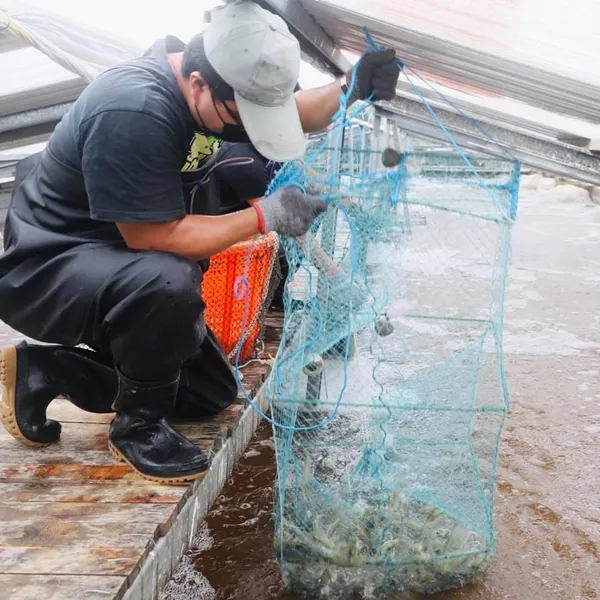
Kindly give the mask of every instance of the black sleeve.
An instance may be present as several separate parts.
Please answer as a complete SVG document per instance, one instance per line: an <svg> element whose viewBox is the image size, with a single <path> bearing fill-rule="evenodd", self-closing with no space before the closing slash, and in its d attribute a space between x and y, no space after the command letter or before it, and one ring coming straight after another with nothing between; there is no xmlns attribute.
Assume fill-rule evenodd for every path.
<svg viewBox="0 0 600 600"><path fill-rule="evenodd" d="M226 146L219 155L219 162L213 173L214 178L218 180L220 184L228 186L237 196L241 205L251 199L264 196L270 181L267 167L268 161L257 152L251 144L239 143Z"/></svg>
<svg viewBox="0 0 600 600"><path fill-rule="evenodd" d="M93 219L112 222L158 222L176 220L185 217L185 208L182 190L180 169L182 161L175 136L166 122L159 118L142 112L132 111L105 111L83 122L80 128L80 145L82 153L82 170L90 206L90 214Z"/></svg>

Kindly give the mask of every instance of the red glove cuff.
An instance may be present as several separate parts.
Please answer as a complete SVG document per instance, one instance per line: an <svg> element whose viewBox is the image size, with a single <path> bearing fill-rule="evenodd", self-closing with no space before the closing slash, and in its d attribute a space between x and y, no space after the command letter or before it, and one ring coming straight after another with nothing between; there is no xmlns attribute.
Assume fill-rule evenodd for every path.
<svg viewBox="0 0 600 600"><path fill-rule="evenodd" d="M258 220L258 228L260 233L264 235L266 232L266 227L262 210L260 207L258 202L256 202L252 204L252 206L255 210L257 214Z"/></svg>

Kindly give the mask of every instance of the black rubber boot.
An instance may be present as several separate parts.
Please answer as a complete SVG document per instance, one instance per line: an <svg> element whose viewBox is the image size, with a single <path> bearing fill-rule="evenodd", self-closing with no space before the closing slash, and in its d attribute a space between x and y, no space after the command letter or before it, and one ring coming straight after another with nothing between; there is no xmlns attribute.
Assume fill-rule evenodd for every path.
<svg viewBox="0 0 600 600"><path fill-rule="evenodd" d="M30 446L45 446L59 440L62 426L56 420L46 419L47 406L59 395L65 395L78 407L89 412L112 413L112 404L116 391L116 375L112 367L101 362L95 352L79 348L60 346L28 345L25 341L15 346L7 346L0 351L0 382L4 387L0 402L0 419L10 435Z"/></svg>
<svg viewBox="0 0 600 600"><path fill-rule="evenodd" d="M118 391L113 407L117 414L111 425L109 435L109 450L115 458L126 462L140 475L146 479L166 484L178 484L200 478L208 469L211 463L199 447L173 429L165 419L172 411L175 404L179 383L179 374L172 381L156 383L133 382L118 372Z"/></svg>

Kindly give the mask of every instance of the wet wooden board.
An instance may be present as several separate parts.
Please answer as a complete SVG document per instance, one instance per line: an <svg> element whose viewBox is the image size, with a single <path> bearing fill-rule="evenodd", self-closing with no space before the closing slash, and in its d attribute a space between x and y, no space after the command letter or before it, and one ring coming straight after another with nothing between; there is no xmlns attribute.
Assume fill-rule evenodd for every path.
<svg viewBox="0 0 600 600"><path fill-rule="evenodd" d="M125 576L71 576L49 575L14 575L0 574L0 597L12 600L68 600L101 600L113 597L125 583ZM43 595L39 594L43 589Z"/></svg>
<svg viewBox="0 0 600 600"><path fill-rule="evenodd" d="M47 414L48 418L59 420L63 425L66 423L85 423L108 424L113 420L115 414L96 414L86 412L76 407L72 403L65 399L58 398L51 403L48 409Z"/></svg>
<svg viewBox="0 0 600 600"><path fill-rule="evenodd" d="M138 477L127 480L121 478L113 481L105 479L93 481L80 482L60 481L41 481L33 479L27 482L15 483L3 482L1 486L3 502L58 503L108 503L131 504L176 504L180 502L183 493L187 490L187 486L166 486L140 481Z"/></svg>
<svg viewBox="0 0 600 600"><path fill-rule="evenodd" d="M36 573L40 572L58 574L128 574L151 546L170 519L173 512L170 504L140 504L44 503L0 503L0 573L15 574Z"/></svg>
<svg viewBox="0 0 600 600"><path fill-rule="evenodd" d="M30 448L15 440L0 426L0 600L84 600L88 598L120 598L132 577L142 568L145 558L171 526L190 494L190 486L163 486L142 480L126 465L114 461L107 450L108 427L114 415L96 415L79 410L66 400L57 398L49 407L48 416L62 423L60 442L45 448ZM280 334L281 314L272 314L267 317L264 332L265 345L260 360L252 361L242 368L245 393L240 390L237 401L216 417L200 422L172 420L173 426L213 456L235 432L247 407L246 395L255 396L267 376L270 365L268 359L276 354Z"/></svg>
<svg viewBox="0 0 600 600"><path fill-rule="evenodd" d="M2 497L2 483L7 482L18 482L47 481L54 482L59 481L86 482L123 481L127 482L136 481L137 477L128 466L106 459L107 465L91 465L78 463L68 464L33 463L11 464L0 464L0 497Z"/></svg>

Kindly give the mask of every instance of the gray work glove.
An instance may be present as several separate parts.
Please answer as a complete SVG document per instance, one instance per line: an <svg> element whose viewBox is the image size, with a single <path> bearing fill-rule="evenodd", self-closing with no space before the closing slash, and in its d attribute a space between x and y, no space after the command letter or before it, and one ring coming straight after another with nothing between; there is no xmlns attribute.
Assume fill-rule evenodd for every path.
<svg viewBox="0 0 600 600"><path fill-rule="evenodd" d="M285 236L298 237L306 234L316 217L327 210L328 204L318 196L310 193L303 193L297 186L287 186L260 200L253 205L259 215L259 228L262 233L273 231Z"/></svg>

